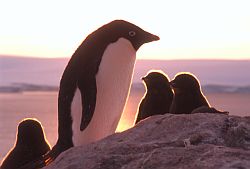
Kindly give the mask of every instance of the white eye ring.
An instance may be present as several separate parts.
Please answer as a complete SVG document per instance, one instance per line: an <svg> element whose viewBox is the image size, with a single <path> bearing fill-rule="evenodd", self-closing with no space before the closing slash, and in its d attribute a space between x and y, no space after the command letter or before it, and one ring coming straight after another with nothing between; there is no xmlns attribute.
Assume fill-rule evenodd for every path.
<svg viewBox="0 0 250 169"><path fill-rule="evenodd" d="M129 31L129 36L133 37L134 36L136 35L135 31Z"/></svg>

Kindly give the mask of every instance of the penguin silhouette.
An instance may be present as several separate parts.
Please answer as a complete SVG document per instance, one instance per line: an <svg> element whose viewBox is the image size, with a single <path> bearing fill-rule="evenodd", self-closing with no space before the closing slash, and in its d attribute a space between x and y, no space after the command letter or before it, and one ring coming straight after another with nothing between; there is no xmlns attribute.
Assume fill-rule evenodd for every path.
<svg viewBox="0 0 250 169"><path fill-rule="evenodd" d="M170 108L170 113L177 114L181 114L200 113L219 113L228 114L228 112L226 111L220 111L210 106L210 105L204 94L202 92L199 80L196 76L188 72L184 72L182 73L178 73L175 77L170 83L174 91L174 96L172 104Z"/></svg>
<svg viewBox="0 0 250 169"><path fill-rule="evenodd" d="M144 97L141 101L139 107L138 115L136 120L136 124L137 123L141 120L153 115L158 115L168 113L173 99L173 92L171 88L169 83L169 79L167 75L160 71L151 71L144 77L142 79L145 85L146 91Z"/></svg>
<svg viewBox="0 0 250 169"><path fill-rule="evenodd" d="M19 125L18 124L18 129L16 141L15 146L10 151L2 162L1 169L16 169L31 161L32 161L36 160L40 158L50 150L50 147L46 140L43 130L42 126L41 126L40 122L34 119L26 119L22 121L21 121Z"/></svg>
<svg viewBox="0 0 250 169"><path fill-rule="evenodd" d="M210 106L207 100L203 94L201 90L200 84L198 79L193 74L189 73L185 72L187 73L178 73L172 81L170 82L172 87L174 91L174 98L170 109L170 113L177 114L189 114L195 109L199 107L204 106L210 107Z"/></svg>

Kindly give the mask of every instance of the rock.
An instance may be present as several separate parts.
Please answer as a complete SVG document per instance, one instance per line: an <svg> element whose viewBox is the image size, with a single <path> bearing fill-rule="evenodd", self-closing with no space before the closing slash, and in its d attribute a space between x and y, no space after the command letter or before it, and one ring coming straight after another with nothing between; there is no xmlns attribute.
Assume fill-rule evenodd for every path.
<svg viewBox="0 0 250 169"><path fill-rule="evenodd" d="M117 133L97 142L87 145L79 147L74 147L63 153L50 165L45 169L136 169L195 169L199 168L206 169L245 169L250 168L250 117L227 116L222 114L199 113L197 114L188 114L176 115L170 114L154 116L147 119L139 123L134 127L121 133Z"/></svg>

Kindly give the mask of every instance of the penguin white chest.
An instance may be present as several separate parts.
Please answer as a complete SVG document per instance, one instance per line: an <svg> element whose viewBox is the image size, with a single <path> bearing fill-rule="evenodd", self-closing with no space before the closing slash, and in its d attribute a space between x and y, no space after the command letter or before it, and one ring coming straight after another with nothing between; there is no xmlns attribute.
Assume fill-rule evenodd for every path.
<svg viewBox="0 0 250 169"><path fill-rule="evenodd" d="M75 96L72 103L71 109L71 113L73 122L72 126L73 132L73 142L75 146L89 143L100 139L104 137L114 133L116 129L126 103L128 95L130 88L131 82L136 56L136 52L130 41L123 38L119 38L115 43L108 45L102 57L98 72L96 76L97 93L96 98L96 105L94 114L88 126L84 131L80 132L80 125L82 113L82 108L81 95L79 89L76 90Z"/></svg>

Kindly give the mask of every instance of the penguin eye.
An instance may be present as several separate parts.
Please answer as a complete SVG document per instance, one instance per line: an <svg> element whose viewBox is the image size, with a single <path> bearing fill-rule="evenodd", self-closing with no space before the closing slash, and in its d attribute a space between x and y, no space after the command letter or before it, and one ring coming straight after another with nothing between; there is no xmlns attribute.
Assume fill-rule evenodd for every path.
<svg viewBox="0 0 250 169"><path fill-rule="evenodd" d="M129 31L129 36L133 37L134 36L136 35L135 31Z"/></svg>

